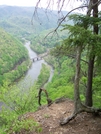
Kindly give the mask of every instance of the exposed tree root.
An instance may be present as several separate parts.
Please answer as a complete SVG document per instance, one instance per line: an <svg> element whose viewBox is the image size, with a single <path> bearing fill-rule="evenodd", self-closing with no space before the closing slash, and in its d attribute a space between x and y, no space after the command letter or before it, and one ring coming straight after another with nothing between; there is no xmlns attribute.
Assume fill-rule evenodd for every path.
<svg viewBox="0 0 101 134"><path fill-rule="evenodd" d="M78 115L76 114L72 114L71 116L67 117L60 121L60 125L64 125L68 123L72 120Z"/></svg>
<svg viewBox="0 0 101 134"><path fill-rule="evenodd" d="M78 109L76 113L75 110L73 114L71 114L71 116L64 118L61 120L60 121L60 125L64 125L68 123L72 120L80 113L84 112L91 113L95 115L100 115L101 111L101 109L97 109L90 107L88 107L84 105L83 104L81 109L80 107L79 110Z"/></svg>
<svg viewBox="0 0 101 134"><path fill-rule="evenodd" d="M52 104L52 100L48 97L48 93L45 89L41 88L39 89L38 98L38 102L41 107L41 95L42 91L44 91L46 95L48 107L49 106Z"/></svg>

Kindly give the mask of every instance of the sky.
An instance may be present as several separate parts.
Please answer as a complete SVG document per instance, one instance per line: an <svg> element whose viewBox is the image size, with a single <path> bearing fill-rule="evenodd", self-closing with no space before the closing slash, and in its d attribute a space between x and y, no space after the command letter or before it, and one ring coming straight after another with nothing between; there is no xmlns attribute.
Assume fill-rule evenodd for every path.
<svg viewBox="0 0 101 134"><path fill-rule="evenodd" d="M37 1L38 0L0 0L0 5L5 5L18 6L35 6L35 5Z"/></svg>
<svg viewBox="0 0 101 134"><path fill-rule="evenodd" d="M32 6L33 7L37 5L35 4L39 1L37 0L0 0L0 5L4 5L19 6L28 6L26 7ZM69 10L75 7L72 6L78 7L81 3L78 5L77 6L76 2L74 3L75 0L70 0L72 1L70 5L68 5L68 9L67 9L67 3L63 5L66 5L66 6L64 6L64 10L66 10L70 11ZM57 2L58 0L51 0L51 3L49 8L55 10L57 10ZM41 4L40 2L39 7L47 8L46 7L48 6L45 5L48 5L49 1L50 0L41 0ZM52 2L54 1L54 3Z"/></svg>

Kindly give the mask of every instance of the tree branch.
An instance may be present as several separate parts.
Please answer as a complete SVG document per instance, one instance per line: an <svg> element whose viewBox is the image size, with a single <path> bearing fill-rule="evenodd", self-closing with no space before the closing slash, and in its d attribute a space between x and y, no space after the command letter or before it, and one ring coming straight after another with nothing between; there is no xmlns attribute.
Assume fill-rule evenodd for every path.
<svg viewBox="0 0 101 134"><path fill-rule="evenodd" d="M91 11L92 10L94 6L98 4L98 6L101 2L101 0L100 0L94 4L93 5L93 0L90 0L90 2L88 6L88 9L87 14L90 15Z"/></svg>
<svg viewBox="0 0 101 134"><path fill-rule="evenodd" d="M83 112L92 113L95 115L99 115L101 113L101 109L91 108L93 107L88 107L82 104L82 106L75 114L75 111L72 115L71 113L71 116L68 117L60 120L60 125L64 125L68 123L75 118L78 114Z"/></svg>
<svg viewBox="0 0 101 134"><path fill-rule="evenodd" d="M71 12L72 12L80 8L88 7L89 6L86 5L82 6L75 8L66 14L61 20L56 28L48 33L45 37L45 38L51 34L52 32L54 36L55 33L57 33L57 31L60 26L63 22L64 20L65 22L65 20Z"/></svg>
<svg viewBox="0 0 101 134"><path fill-rule="evenodd" d="M64 20L65 22L65 20L71 12L72 12L80 8L88 7L85 5L85 6L81 6L73 9L65 15L59 23L55 30L53 31L57 31L57 30L62 23Z"/></svg>

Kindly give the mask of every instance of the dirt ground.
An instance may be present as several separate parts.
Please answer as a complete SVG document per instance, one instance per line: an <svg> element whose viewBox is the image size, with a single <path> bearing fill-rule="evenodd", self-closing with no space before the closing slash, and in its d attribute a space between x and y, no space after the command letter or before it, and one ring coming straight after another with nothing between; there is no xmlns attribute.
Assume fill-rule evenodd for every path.
<svg viewBox="0 0 101 134"><path fill-rule="evenodd" d="M28 113L28 116L35 119L38 123L39 122L42 127L42 132L39 134L101 134L101 116L95 117L94 115L85 113L82 113L78 115L77 116L74 120L71 121L67 124L63 126L59 125L61 124L59 123L62 118L67 117L73 112L73 106L74 108L73 101L69 100L70 99L66 99L63 101L58 103L54 103L50 106L49 107L45 106L41 107L39 110L34 113ZM34 131L33 134L36 134Z"/></svg>

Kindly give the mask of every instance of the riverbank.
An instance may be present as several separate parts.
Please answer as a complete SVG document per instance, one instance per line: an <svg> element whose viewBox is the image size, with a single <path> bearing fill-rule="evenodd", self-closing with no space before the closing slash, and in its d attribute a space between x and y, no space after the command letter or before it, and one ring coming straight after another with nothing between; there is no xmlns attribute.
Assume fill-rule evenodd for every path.
<svg viewBox="0 0 101 134"><path fill-rule="evenodd" d="M54 74L52 66L50 66L46 61L45 63L44 59L41 59L37 61L33 62L32 58L33 59L35 57L37 57L37 53L33 51L30 47L30 41L28 41L23 45L27 48L29 55L30 59L32 62L32 64L24 77L21 81L19 85L22 85L20 84L24 85L24 83L27 83L27 86L24 88L28 87L27 88L29 87L30 89L30 85L31 87L34 83L35 81L36 83L36 79L37 81L39 74L40 76L40 72L42 68L43 63L44 64L50 68L50 75L48 79L45 79L47 80L43 83L42 81L43 84L42 85L43 87L45 83L45 86L47 82L50 82L53 76L53 72Z"/></svg>
<svg viewBox="0 0 101 134"><path fill-rule="evenodd" d="M15 84L10 85L11 87L16 85L17 89L22 91L23 89L23 92L30 90L30 89L36 82L36 80L38 85L40 85L36 87L38 88L39 86L39 88L44 86L45 84L51 80L52 76L53 75L50 71L49 65L42 59L43 60L39 60L35 62L32 61L31 58L38 56L37 55L32 49L31 51L30 45L30 41L28 41L23 45L27 48L28 52L28 53L31 61L29 65L31 66L27 66L27 70L28 69L22 76L23 77L19 77L14 83ZM0 110L2 106L2 101L0 104ZM43 76L45 75L43 72L47 72L46 73L47 76ZM44 64L47 66L46 68L44 65ZM40 79L41 77L41 81ZM41 70L42 68L42 71ZM40 74L41 73L43 74ZM9 87L9 84L8 85Z"/></svg>

